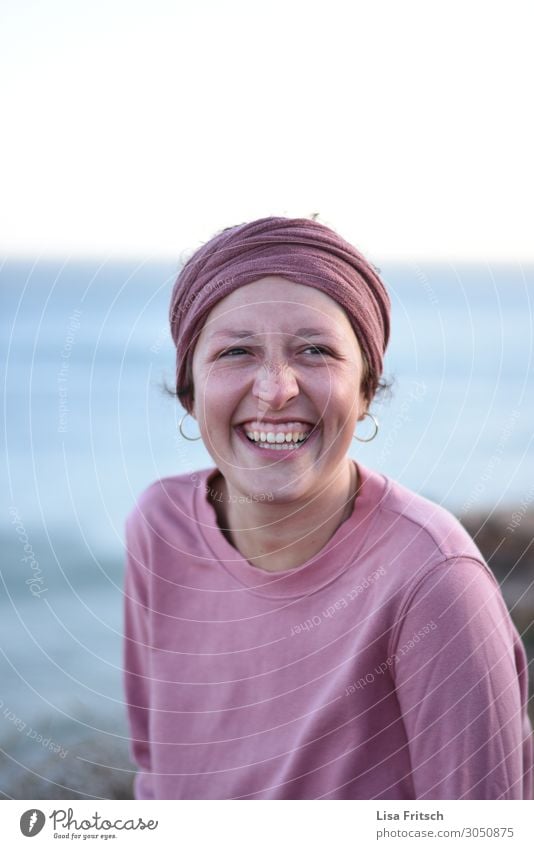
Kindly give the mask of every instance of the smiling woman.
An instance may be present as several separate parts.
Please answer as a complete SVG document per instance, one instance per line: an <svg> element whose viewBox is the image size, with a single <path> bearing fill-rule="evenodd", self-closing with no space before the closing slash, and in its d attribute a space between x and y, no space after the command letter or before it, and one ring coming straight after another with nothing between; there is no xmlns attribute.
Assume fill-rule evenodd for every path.
<svg viewBox="0 0 534 849"><path fill-rule="evenodd" d="M194 254L177 278L170 308L171 331L177 348L176 395L199 428L198 438L214 460L214 467L158 480L142 493L126 524L124 679L134 759L140 769L134 781L137 799L519 799L532 797L532 731L526 710L528 686L525 651L503 601L499 586L471 537L448 511L348 456L363 419L379 424L368 409L381 386L382 360L389 337L389 296L375 269L345 239L313 219L266 218L222 231Z"/></svg>

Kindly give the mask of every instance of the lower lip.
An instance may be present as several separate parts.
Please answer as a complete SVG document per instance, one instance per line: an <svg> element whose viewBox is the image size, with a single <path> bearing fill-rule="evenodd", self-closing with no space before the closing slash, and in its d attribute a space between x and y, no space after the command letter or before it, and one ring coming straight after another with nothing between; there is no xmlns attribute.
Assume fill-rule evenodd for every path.
<svg viewBox="0 0 534 849"><path fill-rule="evenodd" d="M241 427L236 427L236 431L240 439L245 442L248 447L255 453L274 460L285 460L303 454L309 445L316 440L318 434L318 430L314 430L310 436L301 444L297 448L274 450L267 448L262 448L260 443L255 443L248 439Z"/></svg>

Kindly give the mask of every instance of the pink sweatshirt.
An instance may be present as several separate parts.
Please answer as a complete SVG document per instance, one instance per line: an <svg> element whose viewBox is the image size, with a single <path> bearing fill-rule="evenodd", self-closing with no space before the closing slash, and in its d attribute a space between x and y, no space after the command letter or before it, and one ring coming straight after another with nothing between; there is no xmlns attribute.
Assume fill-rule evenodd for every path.
<svg viewBox="0 0 534 849"><path fill-rule="evenodd" d="M352 513L313 559L294 569L273 573L251 566L223 536L206 489L217 468L160 479L145 490L126 521L124 680L133 758L140 768L133 783L137 799L532 799L533 734L526 710L528 688L526 655L496 581L470 536L449 512L391 479L357 464L361 483Z"/></svg>

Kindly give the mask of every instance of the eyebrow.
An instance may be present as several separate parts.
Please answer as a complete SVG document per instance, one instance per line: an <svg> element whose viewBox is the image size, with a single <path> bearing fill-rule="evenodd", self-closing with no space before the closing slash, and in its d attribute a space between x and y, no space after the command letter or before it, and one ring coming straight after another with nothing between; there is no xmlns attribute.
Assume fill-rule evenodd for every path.
<svg viewBox="0 0 534 849"><path fill-rule="evenodd" d="M312 327L304 327L296 330L294 335L303 337L320 336L329 337L335 339L339 339L339 337L336 333ZM213 333L213 337L218 337L225 336L235 338L239 338L254 337L260 334L250 330L227 329Z"/></svg>

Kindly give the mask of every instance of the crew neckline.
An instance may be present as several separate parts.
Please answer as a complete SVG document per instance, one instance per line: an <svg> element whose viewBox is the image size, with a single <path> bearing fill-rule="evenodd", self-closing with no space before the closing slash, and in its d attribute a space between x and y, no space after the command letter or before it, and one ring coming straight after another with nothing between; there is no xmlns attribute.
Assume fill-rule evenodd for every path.
<svg viewBox="0 0 534 849"><path fill-rule="evenodd" d="M391 485L390 478L365 467L351 458L356 468L359 483L352 513L337 529L320 551L300 566L275 572L264 570L251 564L227 539L219 526L216 510L209 497L209 484L221 471L215 466L198 472L199 482L194 491L194 511L198 528L214 558L235 581L251 593L275 599L294 598L305 596L317 592L337 578L360 557L367 537ZM340 556L336 556L335 552L340 546L346 548ZM354 540L349 552L346 549L350 537Z"/></svg>

